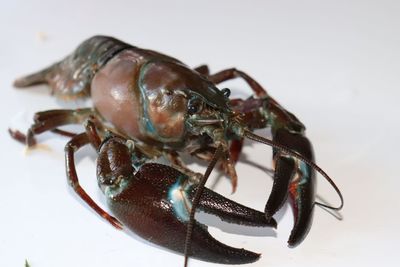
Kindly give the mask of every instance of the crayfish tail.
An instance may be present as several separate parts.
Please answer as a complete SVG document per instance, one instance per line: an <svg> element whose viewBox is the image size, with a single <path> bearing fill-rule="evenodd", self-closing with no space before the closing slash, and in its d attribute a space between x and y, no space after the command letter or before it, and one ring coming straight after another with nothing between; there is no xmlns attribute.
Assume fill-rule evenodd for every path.
<svg viewBox="0 0 400 267"><path fill-rule="evenodd" d="M132 46L111 37L101 36L93 36L82 43L68 56L60 61L45 69L36 73L18 79L14 82L14 86L20 88L43 83L48 83L51 88L53 94L63 99L71 99L88 96L90 93L90 85L95 74L101 68L112 58L118 53Z"/></svg>
<svg viewBox="0 0 400 267"><path fill-rule="evenodd" d="M40 84L48 83L48 77L52 67L48 67L48 68L42 70L38 72L16 79L13 84L15 88L23 88L35 85Z"/></svg>

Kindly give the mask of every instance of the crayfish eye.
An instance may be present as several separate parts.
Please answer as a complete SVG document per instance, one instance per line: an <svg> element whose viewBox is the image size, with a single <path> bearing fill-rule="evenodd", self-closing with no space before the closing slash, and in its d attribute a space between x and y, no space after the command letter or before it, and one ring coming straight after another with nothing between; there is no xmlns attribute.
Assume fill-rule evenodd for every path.
<svg viewBox="0 0 400 267"><path fill-rule="evenodd" d="M221 91L226 98L230 98L229 97L231 93L230 89L229 88L225 88L221 90Z"/></svg>
<svg viewBox="0 0 400 267"><path fill-rule="evenodd" d="M189 100L188 105L188 109L187 111L189 115L192 115L196 113L200 112L203 106L203 102L198 98L193 98Z"/></svg>

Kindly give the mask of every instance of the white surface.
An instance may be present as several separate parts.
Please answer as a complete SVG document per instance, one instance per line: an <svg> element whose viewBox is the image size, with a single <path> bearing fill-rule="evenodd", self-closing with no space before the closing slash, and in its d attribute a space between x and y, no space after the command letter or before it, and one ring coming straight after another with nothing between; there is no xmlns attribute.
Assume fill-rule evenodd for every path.
<svg viewBox="0 0 400 267"><path fill-rule="evenodd" d="M250 266L394 266L398 264L399 220L398 177L400 70L400 5L398 1L231 1L206 1L196 4L185 1L149 1L145 4L135 1L111 1L107 4L100 4L96 1L43 1L11 1L0 3L0 95L1 184L0 205L0 267L22 266L26 258L32 267L95 266L183 266L183 257L152 247L123 232L115 230L87 208L67 186L64 171L63 147L67 139L50 134L40 138L52 151L37 150L24 157L23 147L8 136L7 128L22 117L16 114L32 114L37 111L60 107L43 86L23 91L14 90L11 84L16 77L39 69L67 55L83 40L95 34L108 34L142 47L155 49L179 58L191 66L208 63L213 71L235 66L251 74L279 101L302 120L308 127L307 135L313 142L318 163L335 179L346 197L342 222L320 209L316 209L313 226L305 242L295 249L287 249L286 242L293 220L288 208L279 224L277 237L252 237L231 235L216 230L212 232L220 241L263 253L261 260ZM269 193L271 181L263 172L247 164L238 164L239 188L233 199L262 210ZM96 188L94 153L89 148L78 155L80 177L84 186L97 201L103 202L100 191ZM261 145L245 147L245 155L260 164L269 165L259 159L269 157L271 150ZM318 194L335 204L338 200L326 182L319 178ZM218 191L229 195L229 184L225 181L218 186ZM190 266L218 266L191 259ZM237 82L231 88L241 87L243 83Z"/></svg>

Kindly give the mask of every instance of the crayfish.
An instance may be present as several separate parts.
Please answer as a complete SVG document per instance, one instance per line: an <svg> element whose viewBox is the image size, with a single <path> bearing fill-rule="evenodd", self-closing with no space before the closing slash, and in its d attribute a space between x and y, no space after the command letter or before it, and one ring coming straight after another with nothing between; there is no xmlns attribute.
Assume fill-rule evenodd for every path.
<svg viewBox="0 0 400 267"><path fill-rule="evenodd" d="M11 136L31 147L37 143L35 136L49 130L71 138L65 148L67 178L73 189L92 209L116 228L125 227L151 242L185 255L185 267L189 257L217 263L234 264L244 264L256 261L260 255L253 252L228 246L214 239L207 231L207 227L195 220L196 209L215 215L225 222L243 225L270 227L277 226L273 216L282 206L288 196L294 212L295 222L288 241L289 246L296 246L305 238L311 226L314 205L318 204L333 209L340 209L343 205L343 199L339 190L326 173L315 164L311 143L305 136L305 127L294 115L285 109L266 92L258 82L244 72L234 68L211 74L206 64L192 70L179 60L154 51L139 48L110 37L96 36L83 42L71 55L43 70L15 81L15 87L25 87L42 83L50 84L52 95L65 99L91 97L93 108L49 110L35 114L33 123L26 134L10 129ZM272 146L275 169L272 190L263 212L249 208L228 199L204 187L209 175L218 162L222 171L230 178L234 192L237 184L235 164L239 157L245 137ZM97 181L101 191L105 194L110 214L97 205L79 184L74 161L74 153L83 146L91 144L98 152L97 169ZM340 206L335 208L315 201L315 171L321 173L336 190L342 202ZM243 78L255 94L247 99L229 99L230 90L216 88L219 83L236 78ZM186 166L179 153L187 154L205 161L209 166L204 174L196 173ZM85 129L84 133L76 134L59 128L70 124L83 124ZM272 140L253 134L254 129L271 128ZM170 165L164 165L153 161L163 156Z"/></svg>

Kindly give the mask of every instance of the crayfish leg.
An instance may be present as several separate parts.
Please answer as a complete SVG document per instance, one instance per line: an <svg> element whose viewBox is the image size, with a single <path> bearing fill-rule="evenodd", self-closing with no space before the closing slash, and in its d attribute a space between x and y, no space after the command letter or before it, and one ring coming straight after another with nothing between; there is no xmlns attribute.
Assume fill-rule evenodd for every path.
<svg viewBox="0 0 400 267"><path fill-rule="evenodd" d="M86 133L82 133L77 135L70 140L67 144L65 148L65 154L66 172L68 181L70 185L83 201L84 201L97 213L106 220L117 229L122 229L123 227L119 220L115 218L102 209L84 190L79 183L78 176L76 172L74 155L77 150L86 145L90 143L90 138Z"/></svg>

